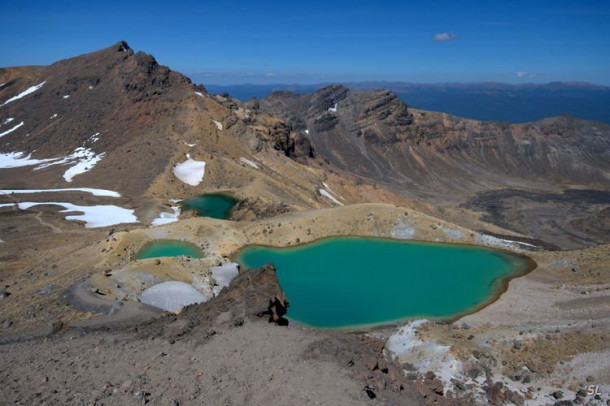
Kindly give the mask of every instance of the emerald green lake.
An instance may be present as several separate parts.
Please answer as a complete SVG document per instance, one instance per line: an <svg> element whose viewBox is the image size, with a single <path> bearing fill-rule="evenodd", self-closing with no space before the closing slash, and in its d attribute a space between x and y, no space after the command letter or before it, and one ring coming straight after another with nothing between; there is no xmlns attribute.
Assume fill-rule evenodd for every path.
<svg viewBox="0 0 610 406"><path fill-rule="evenodd" d="M156 240L146 244L140 249L136 255L136 259L142 259L164 257L189 256L195 258L203 258L204 256L200 249L193 244L180 241L170 240Z"/></svg>
<svg viewBox="0 0 610 406"><path fill-rule="evenodd" d="M212 193L210 194L206 194L182 201L181 204L185 209L195 210L200 217L209 217L219 219L227 219L230 217L231 211L237 202L237 200L225 194L219 193Z"/></svg>
<svg viewBox="0 0 610 406"><path fill-rule="evenodd" d="M275 265L279 281L290 302L287 316L293 320L313 327L334 328L377 325L412 318L451 318L472 311L493 300L504 291L508 279L531 270L535 264L531 259L506 252L480 247L355 237L337 237L289 248L254 246L245 247L234 258L244 269L258 267L268 263Z"/></svg>

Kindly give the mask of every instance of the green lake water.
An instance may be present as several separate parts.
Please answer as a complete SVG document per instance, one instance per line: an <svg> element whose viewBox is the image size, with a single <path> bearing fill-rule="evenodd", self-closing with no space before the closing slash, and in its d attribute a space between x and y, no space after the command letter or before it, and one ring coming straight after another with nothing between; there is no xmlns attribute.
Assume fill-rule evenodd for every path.
<svg viewBox="0 0 610 406"><path fill-rule="evenodd" d="M501 251L480 247L356 237L336 237L294 247L280 248L247 246L234 258L244 269L258 267L268 263L275 265L279 281L289 300L288 317L303 324L316 327L334 328L376 325L414 318L451 318L474 310L494 299L504 291L507 279L532 269L534 264L531 259Z"/></svg>
<svg viewBox="0 0 610 406"><path fill-rule="evenodd" d="M231 211L237 202L237 200L228 195L220 193L212 193L210 194L206 194L182 201L180 204L186 209L195 210L199 216L220 219L227 219L230 217Z"/></svg>
<svg viewBox="0 0 610 406"><path fill-rule="evenodd" d="M200 249L196 245L180 241L170 240L156 240L146 244L140 249L136 255L136 259L142 259L164 257L189 256L195 258L203 258L204 256Z"/></svg>

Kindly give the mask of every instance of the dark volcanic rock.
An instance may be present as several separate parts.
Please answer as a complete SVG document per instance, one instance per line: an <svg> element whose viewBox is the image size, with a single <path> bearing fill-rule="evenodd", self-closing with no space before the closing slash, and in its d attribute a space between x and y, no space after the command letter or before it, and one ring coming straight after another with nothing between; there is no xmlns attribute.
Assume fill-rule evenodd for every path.
<svg viewBox="0 0 610 406"><path fill-rule="evenodd" d="M426 192L456 192L479 191L490 185L507 185L514 181L545 181L553 183L607 184L607 172L610 168L610 126L561 116L525 124L512 124L497 122L479 122L432 112L411 111L394 93L382 90L374 91L356 91L335 84L311 94L299 95L288 92L276 92L260 100L260 110L282 118L297 131L309 130L307 136L318 155L338 167L399 189Z"/></svg>
<svg viewBox="0 0 610 406"><path fill-rule="evenodd" d="M310 142L303 134L292 131L292 127L281 122L273 125L271 132L271 137L275 142L273 147L277 150L283 151L286 156L295 160L298 162L305 163L307 158L314 158L314 152Z"/></svg>
<svg viewBox="0 0 610 406"><path fill-rule="evenodd" d="M274 267L270 264L259 268L242 271L237 277L232 280L228 289L223 289L218 296L204 303L185 307L179 316L170 315L141 326L137 328L138 332L144 336L164 336L175 340L182 339L189 339L199 343L216 334L216 329L223 328L237 328L245 322L265 318L278 325L287 325L288 321L284 318L288 305L288 301L278 282Z"/></svg>
<svg viewBox="0 0 610 406"><path fill-rule="evenodd" d="M481 192L467 202L464 207L484 212L483 220L499 225L507 229L528 234L537 238L527 242L548 249L568 249L597 244L604 244L610 242L610 235L608 231L610 227L610 190L576 189L569 189L559 193L548 193L506 188L498 190ZM541 217L539 208L544 205L554 208ZM547 234L549 229L557 229L550 243ZM510 239L511 237L497 235L497 237Z"/></svg>
<svg viewBox="0 0 610 406"><path fill-rule="evenodd" d="M288 300L280 286L273 265L267 265L260 268L242 271L237 277L232 280L228 289L224 290L216 297L206 303L186 307L183 311L181 316L190 319L199 319L202 323L206 320L215 320L220 313L231 312L230 321L240 317L247 321L267 316L271 317L273 322L277 322L286 312L288 305Z"/></svg>

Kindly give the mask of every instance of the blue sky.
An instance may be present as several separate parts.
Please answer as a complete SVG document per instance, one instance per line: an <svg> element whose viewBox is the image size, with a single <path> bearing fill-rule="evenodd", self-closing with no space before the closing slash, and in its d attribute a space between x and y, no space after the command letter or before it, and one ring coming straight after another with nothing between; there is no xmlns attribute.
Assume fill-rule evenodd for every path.
<svg viewBox="0 0 610 406"><path fill-rule="evenodd" d="M6 2L2 9L0 66L39 65L103 48L124 38L132 48L153 54L159 62L186 74L194 74L204 84L257 83L312 83L338 81L398 80L410 82L463 82L496 81L513 83L563 81L584 81L610 86L610 1L442 1L290 1L125 1L45 1L32 0Z"/></svg>

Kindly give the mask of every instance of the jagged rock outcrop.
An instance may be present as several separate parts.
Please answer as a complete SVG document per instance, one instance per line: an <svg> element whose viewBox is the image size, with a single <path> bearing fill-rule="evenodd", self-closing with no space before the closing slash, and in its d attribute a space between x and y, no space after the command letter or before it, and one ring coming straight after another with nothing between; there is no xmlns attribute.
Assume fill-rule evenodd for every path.
<svg viewBox="0 0 610 406"><path fill-rule="evenodd" d="M514 124L468 120L444 114L411 110L393 93L386 91L354 91L335 84L312 94L300 95L287 92L274 93L260 101L260 110L279 116L308 139L317 154L339 168L353 172L365 178L410 192L417 191L424 193L469 193L500 186L533 183L561 184L567 182L591 185L606 185L610 177L610 126L566 117L557 117L526 124Z"/></svg>
<svg viewBox="0 0 610 406"><path fill-rule="evenodd" d="M179 316L170 315L138 328L138 332L144 336L163 336L172 340L187 339L197 342L204 340L212 334L215 329L234 326L238 327L247 321L266 319L270 322L283 326L288 325L288 320L284 317L289 305L288 299L281 288L273 265L266 265L259 268L245 270L232 280L229 287L222 290L219 295L204 303L185 307Z"/></svg>

